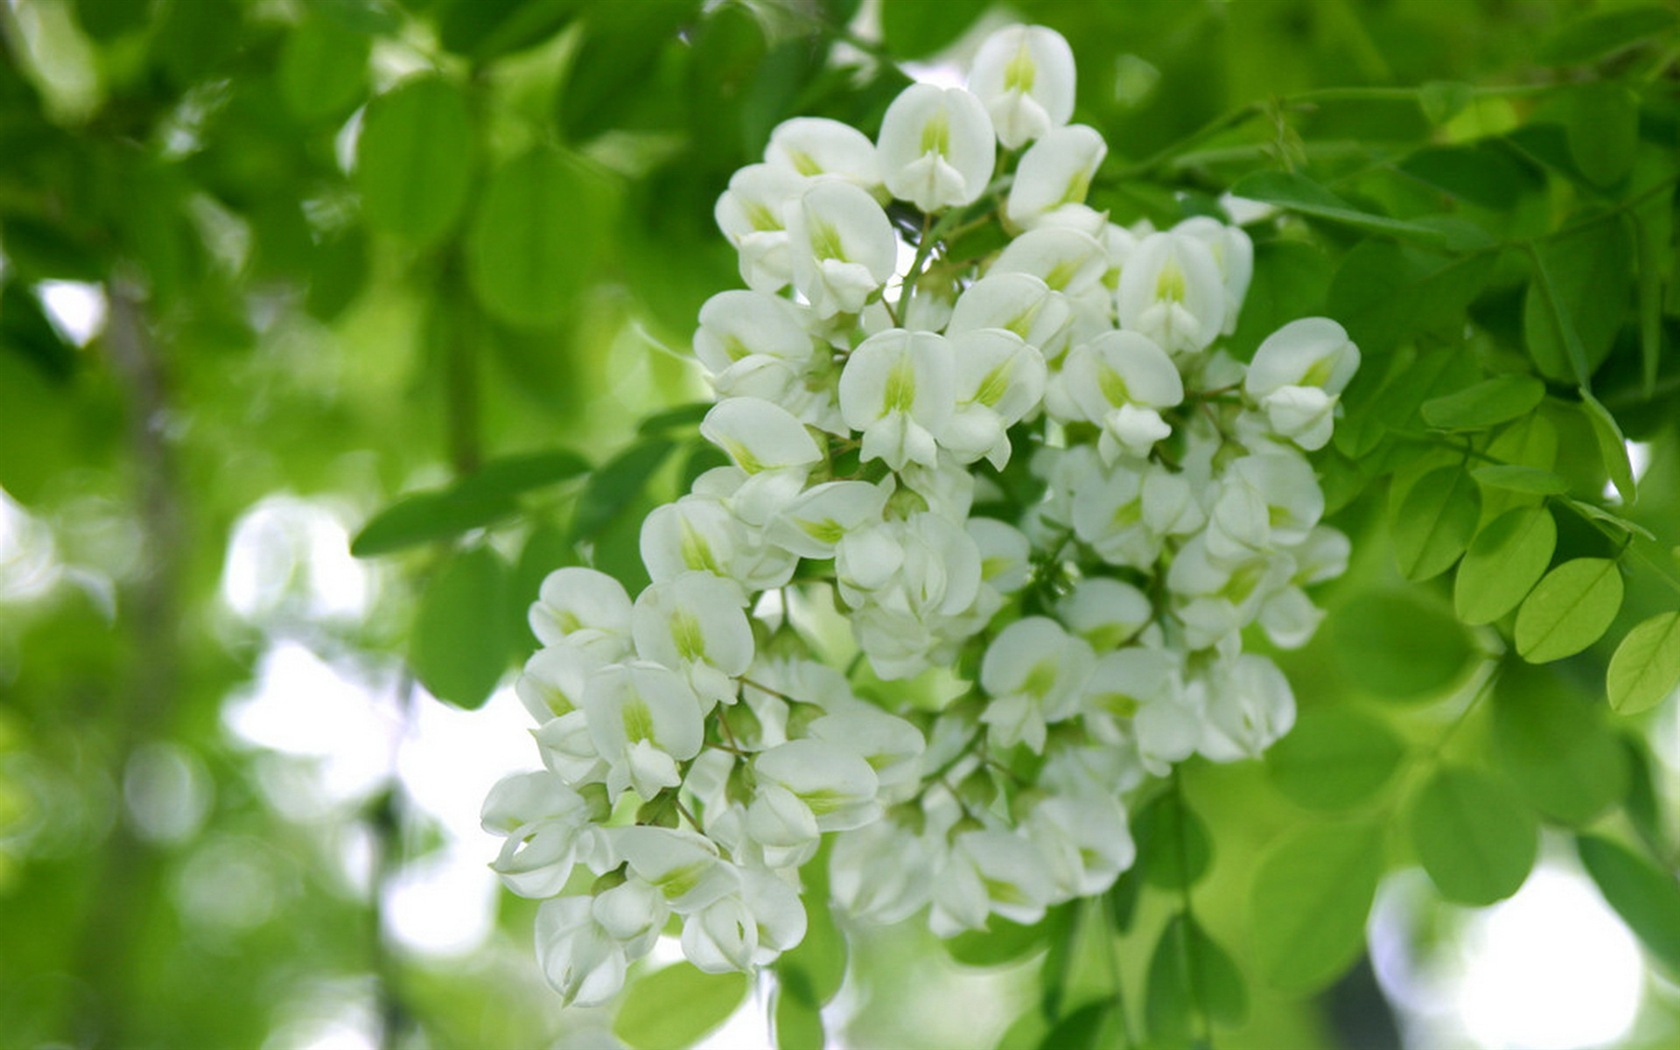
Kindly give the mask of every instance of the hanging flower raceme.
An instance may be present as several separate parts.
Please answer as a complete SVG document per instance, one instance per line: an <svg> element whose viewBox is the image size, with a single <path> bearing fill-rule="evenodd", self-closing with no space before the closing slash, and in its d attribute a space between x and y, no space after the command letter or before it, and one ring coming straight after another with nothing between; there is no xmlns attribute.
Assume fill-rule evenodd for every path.
<svg viewBox="0 0 1680 1050"><path fill-rule="evenodd" d="M540 645L516 683L544 769L503 780L484 803L483 823L504 842L492 866L514 892L541 899L536 942L544 974L569 1003L605 1003L662 933L678 934L684 956L705 972L759 968L800 942L808 922L800 891L823 860L836 901L859 918L892 923L919 915L942 936L983 927L994 917L1031 925L1059 902L1104 893L1136 858L1128 818L1185 759L1232 762L1261 753L1293 724L1290 682L1257 644L1304 645L1322 618L1308 590L1346 568L1348 540L1321 522L1326 504L1307 453L1323 447L1360 356L1339 325L1320 317L1291 322L1263 341L1247 367L1226 351L1257 263L1248 233L1208 215L1119 225L1093 182L1109 148L1097 129L1074 123L1072 50L1050 29L1010 26L983 42L966 90L913 84L888 106L876 139L832 119L796 118L773 129L762 162L737 171L715 207L748 288L718 292L702 306L692 348L717 397L697 429L716 465L644 518L638 541L648 581L637 595L597 568L563 567L546 578L528 619Z"/></svg>

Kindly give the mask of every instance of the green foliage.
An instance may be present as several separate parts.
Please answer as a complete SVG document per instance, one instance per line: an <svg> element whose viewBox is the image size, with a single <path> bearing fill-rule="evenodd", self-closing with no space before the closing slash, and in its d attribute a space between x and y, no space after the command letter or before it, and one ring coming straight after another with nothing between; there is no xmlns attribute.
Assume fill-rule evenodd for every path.
<svg viewBox="0 0 1680 1050"><path fill-rule="evenodd" d="M1576 843L1581 862L1608 902L1651 953L1671 972L1680 972L1680 887L1672 875L1614 841L1595 835L1584 835L1577 838Z"/></svg>
<svg viewBox="0 0 1680 1050"><path fill-rule="evenodd" d="M433 75L409 79L370 103L358 140L356 178L368 222L376 229L420 243L435 242L452 228L467 202L474 168L475 140L465 98L450 81Z"/></svg>
<svg viewBox="0 0 1680 1050"><path fill-rule="evenodd" d="M1348 822L1302 827L1272 845L1255 871L1248 898L1251 964L1258 977L1280 990L1299 993L1321 988L1337 977L1355 960L1363 945L1365 921L1384 865L1382 825L1366 822Z"/></svg>
<svg viewBox="0 0 1680 1050"><path fill-rule="evenodd" d="M429 580L422 593L410 642L409 662L419 682L435 697L462 707L477 708L486 701L506 669L512 649L505 593L509 569L497 553L488 547L475 547L453 555Z"/></svg>
<svg viewBox="0 0 1680 1050"><path fill-rule="evenodd" d="M1304 711L1289 735L1266 752L1265 764L1272 781L1288 799L1309 809L1332 812L1355 808L1369 801L1391 781L1405 754L1405 746L1380 719L1354 708L1338 706Z"/></svg>
<svg viewBox="0 0 1680 1050"><path fill-rule="evenodd" d="M1213 1024L1228 1026L1241 1025L1248 1011L1247 994L1240 971L1227 953L1191 916L1180 912L1164 928L1150 962L1147 981L1145 1028L1151 1040L1160 1046L1181 1045L1191 1042L1201 1030Z"/></svg>
<svg viewBox="0 0 1680 1050"><path fill-rule="evenodd" d="M1437 770L1410 799L1406 818L1410 837L1422 865L1446 900L1482 906L1512 895L1522 885L1534 865L1539 849L1538 823L1534 813L1500 782L1472 769L1447 767Z"/></svg>
<svg viewBox="0 0 1680 1050"><path fill-rule="evenodd" d="M1608 697L1610 706L1620 714L1635 714L1658 705L1680 686L1680 612L1668 612L1648 619L1628 632L1612 657L1608 669Z"/></svg>
<svg viewBox="0 0 1680 1050"><path fill-rule="evenodd" d="M1542 663L1573 655L1597 641L1609 627L1621 605L1624 587L1616 562L1601 558L1577 558L1557 566L1545 575L1523 601L1516 620L1515 635L1517 650L1529 662Z"/></svg>
<svg viewBox="0 0 1680 1050"><path fill-rule="evenodd" d="M722 1024L747 995L749 983L745 973L707 974L685 962L661 968L633 982L619 1007L613 1027L614 1034L633 1050L665 1050L693 1045Z"/></svg>
<svg viewBox="0 0 1680 1050"><path fill-rule="evenodd" d="M1475 535L1454 580L1454 608L1461 622L1473 625L1491 623L1517 607L1536 585L1550 564L1557 542L1557 527L1553 515L1543 506L1511 509L1487 524ZM1530 474L1518 473L1515 484L1531 486L1523 491L1549 487L1544 477L1532 482ZM1507 471L1527 472L1533 468L1511 467ZM1509 473L1500 477L1509 486L1513 476ZM1479 472L1476 479L1486 481Z"/></svg>
<svg viewBox="0 0 1680 1050"><path fill-rule="evenodd" d="M1436 605L1404 592L1366 592L1356 597L1334 613L1329 624L1334 654L1350 680L1360 688L1385 699L1408 700L1436 696L1459 679L1472 655L1470 640L1455 619Z"/></svg>

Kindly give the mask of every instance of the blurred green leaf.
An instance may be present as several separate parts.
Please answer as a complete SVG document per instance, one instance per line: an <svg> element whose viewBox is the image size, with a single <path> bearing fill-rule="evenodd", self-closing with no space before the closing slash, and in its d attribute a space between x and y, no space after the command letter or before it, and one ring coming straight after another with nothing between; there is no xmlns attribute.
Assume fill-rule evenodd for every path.
<svg viewBox="0 0 1680 1050"><path fill-rule="evenodd" d="M1355 685L1381 698L1400 700L1437 696L1460 678L1473 653L1470 640L1455 618L1409 593L1377 591L1360 594L1329 616L1330 645L1345 673Z"/></svg>
<svg viewBox="0 0 1680 1050"><path fill-rule="evenodd" d="M1587 378L1602 364L1625 315L1632 288L1629 266L1636 253L1623 224L1588 215L1568 234L1552 238L1539 248L1535 264L1535 277L1527 289L1523 310L1523 330L1529 354L1543 377L1586 385Z"/></svg>
<svg viewBox="0 0 1680 1050"><path fill-rule="evenodd" d="M773 1014L774 1044L777 1050L824 1050L826 1034L820 1009L812 1003L810 996L800 994L797 981L789 981L784 977L782 985L776 994Z"/></svg>
<svg viewBox="0 0 1680 1050"><path fill-rule="evenodd" d="M883 0L881 10L881 29L883 40L888 50L898 59L915 59L927 56L954 42L987 7L989 0Z"/></svg>
<svg viewBox="0 0 1680 1050"><path fill-rule="evenodd" d="M1613 655L1608 668L1607 688L1610 707L1620 714L1629 715L1650 709L1669 697L1680 687L1680 612L1668 612L1647 619L1629 631Z"/></svg>
<svg viewBox="0 0 1680 1050"><path fill-rule="evenodd" d="M1584 835L1577 838L1576 845L1582 864L1606 900L1650 952L1672 973L1680 973L1680 887L1673 876L1620 844L1597 835Z"/></svg>
<svg viewBox="0 0 1680 1050"><path fill-rule="evenodd" d="M1572 87L1568 96L1566 132L1570 152L1577 168L1592 182L1603 188L1624 180L1632 169L1639 132L1639 119L1636 99L1626 87L1613 82L1597 81Z"/></svg>
<svg viewBox="0 0 1680 1050"><path fill-rule="evenodd" d="M1247 993L1240 971L1223 948L1187 913L1179 912L1165 926L1149 963L1145 1009L1145 1027L1153 1044L1163 1046L1187 1045L1196 1037L1203 1017L1211 1023L1229 1026L1240 1025L1248 1012Z"/></svg>
<svg viewBox="0 0 1680 1050"><path fill-rule="evenodd" d="M1511 492L1542 496L1563 494L1568 491L1568 483L1552 471L1514 464L1488 464L1472 468L1472 476L1483 485Z"/></svg>
<svg viewBox="0 0 1680 1050"><path fill-rule="evenodd" d="M1625 502L1631 504L1637 499L1637 490L1625 439L1617 422L1607 409L1587 389L1581 389L1581 410L1590 424L1606 471Z"/></svg>
<svg viewBox="0 0 1680 1050"><path fill-rule="evenodd" d="M1534 814L1508 787L1474 769L1443 766L1409 799L1406 818L1410 837L1422 865L1445 899L1464 904L1486 905L1514 894L1526 879L1539 853L1539 827Z"/></svg>
<svg viewBox="0 0 1680 1050"><path fill-rule="evenodd" d="M1294 172L1265 171L1247 175L1230 189L1233 196L1262 201L1311 217L1425 246L1455 250L1479 250L1492 242L1473 225L1444 217L1437 221L1401 220L1359 209L1305 176Z"/></svg>
<svg viewBox="0 0 1680 1050"><path fill-rule="evenodd" d="M525 326L551 325L565 317L575 294L595 272L610 226L607 188L557 151L541 147L495 170L474 218L468 244L469 271L476 296L490 314L511 324Z"/></svg>
<svg viewBox="0 0 1680 1050"><path fill-rule="evenodd" d="M1602 705L1565 686L1545 670L1507 662L1502 668L1493 694L1494 734L1500 767L1528 802L1548 817L1572 825L1586 825L1622 797L1626 788L1627 765L1624 750L1606 722Z"/></svg>
<svg viewBox="0 0 1680 1050"><path fill-rule="evenodd" d="M1579 16L1558 27L1543 46L1538 57L1544 62L1555 64L1575 64L1593 61L1671 30L1680 17L1672 8L1660 5L1639 5L1599 10Z"/></svg>
<svg viewBox="0 0 1680 1050"><path fill-rule="evenodd" d="M1577 558L1554 567L1534 588L1518 610L1514 633L1517 650L1530 663L1544 663L1575 654L1595 642L1604 634L1622 605L1623 583L1616 561L1602 558Z"/></svg>
<svg viewBox="0 0 1680 1050"><path fill-rule="evenodd" d="M1145 804L1134 816L1131 830L1137 850L1137 866L1147 884L1160 888L1175 890L1198 882L1205 875L1213 857L1213 844L1206 825L1197 814L1186 805L1177 791L1165 791Z"/></svg>
<svg viewBox="0 0 1680 1050"><path fill-rule="evenodd" d="M366 89L371 42L367 36L326 18L306 18L288 34L282 47L278 73L281 96L292 113L301 121L312 122L346 114L361 99Z"/></svg>
<svg viewBox="0 0 1680 1050"><path fill-rule="evenodd" d="M1039 1045L1042 1050L1093 1050L1112 1044L1102 1039L1112 1021L1112 1003L1100 1001L1086 1005L1066 1015L1056 1022Z"/></svg>
<svg viewBox="0 0 1680 1050"><path fill-rule="evenodd" d="M1454 608L1462 622L1473 625L1491 623L1518 606L1538 582L1550 564L1557 540L1557 525L1550 511L1543 506L1512 509L1487 524L1474 538L1460 566L1454 584Z"/></svg>
<svg viewBox="0 0 1680 1050"><path fill-rule="evenodd" d="M428 580L420 599L409 651L409 662L419 682L435 697L460 707L476 709L488 699L507 667L511 652L506 613L507 566L492 549L480 546L454 555Z"/></svg>
<svg viewBox="0 0 1680 1050"><path fill-rule="evenodd" d="M580 498L572 526L572 534L575 539L590 539L600 534L606 525L646 490L649 479L664 463L676 446L674 442L662 437L642 441L630 446L592 474Z"/></svg>
<svg viewBox="0 0 1680 1050"><path fill-rule="evenodd" d="M1264 760L1271 782L1290 800L1313 810L1338 811L1357 807L1375 797L1393 777L1405 755L1405 746L1381 720L1346 706L1310 708L1302 712L1291 732L1266 751Z"/></svg>
<svg viewBox="0 0 1680 1050"><path fill-rule="evenodd" d="M1383 825L1367 821L1307 826L1293 830L1271 846L1259 861L1248 896L1251 962L1256 975L1282 992L1299 993L1322 987L1340 975L1358 955L1364 943L1365 923L1384 864Z"/></svg>
<svg viewBox="0 0 1680 1050"><path fill-rule="evenodd" d="M423 244L435 242L451 229L466 203L474 166L475 138L466 103L459 89L439 76L426 75L412 78L374 99L367 108L357 145L356 185L362 196L363 213L372 227Z"/></svg>
<svg viewBox="0 0 1680 1050"><path fill-rule="evenodd" d="M633 981L624 995L613 1025L613 1032L633 1050L670 1050L693 1045L725 1022L747 995L749 984L746 973L706 974L685 961L654 971Z"/></svg>

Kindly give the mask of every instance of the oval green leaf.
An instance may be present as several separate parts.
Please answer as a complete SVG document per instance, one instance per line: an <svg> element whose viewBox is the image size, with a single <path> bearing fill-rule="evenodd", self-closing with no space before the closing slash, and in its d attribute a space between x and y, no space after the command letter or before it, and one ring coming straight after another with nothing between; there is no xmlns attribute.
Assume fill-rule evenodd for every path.
<svg viewBox="0 0 1680 1050"><path fill-rule="evenodd" d="M369 103L358 140L355 179L368 223L375 228L422 244L436 241L452 227L466 202L474 162L474 138L466 102L457 87L440 77L426 76L407 80Z"/></svg>
<svg viewBox="0 0 1680 1050"><path fill-rule="evenodd" d="M1241 973L1229 956L1188 914L1179 913L1167 924L1153 954L1148 971L1145 1016L1146 1029L1153 1044L1163 1046L1189 1045L1205 1017L1211 1023L1229 1026L1240 1025L1248 1013L1247 995Z"/></svg>
<svg viewBox="0 0 1680 1050"><path fill-rule="evenodd" d="M1459 568L1454 582L1454 606L1460 621L1473 625L1491 623L1518 606L1545 573L1556 547L1557 530L1555 520L1549 510L1541 506L1510 510L1492 521L1476 535Z"/></svg>
<svg viewBox="0 0 1680 1050"><path fill-rule="evenodd" d="M1381 698L1395 700L1421 699L1439 695L1459 680L1474 651L1461 623L1438 606L1406 592L1365 592L1329 615L1327 639L1336 660L1351 683Z"/></svg>
<svg viewBox="0 0 1680 1050"><path fill-rule="evenodd" d="M1672 875L1620 844L1598 836L1580 836L1577 840L1577 850L1583 865L1606 900L1651 953L1674 974L1680 974L1680 886Z"/></svg>
<svg viewBox="0 0 1680 1050"><path fill-rule="evenodd" d="M1459 465L1439 467L1420 478L1406 494L1391 522L1392 541L1400 570L1407 579L1417 581L1429 579L1447 570L1464 552L1476 530L1480 515L1480 493L1470 474Z"/></svg>
<svg viewBox="0 0 1680 1050"><path fill-rule="evenodd" d="M1272 782L1286 797L1305 807L1325 812L1355 808L1375 796L1391 779L1405 753L1405 747L1381 719L1344 707L1327 707L1304 710L1290 733L1266 752L1264 762Z"/></svg>
<svg viewBox="0 0 1680 1050"><path fill-rule="evenodd" d="M1425 402L1421 407L1421 414L1426 423L1432 427L1449 430L1480 430L1517 419L1529 414L1545 396L1545 386L1540 380L1524 375L1504 375L1485 380L1463 390Z"/></svg>
<svg viewBox="0 0 1680 1050"><path fill-rule="evenodd" d="M798 979L782 975L782 985L777 992L773 1013L775 1044L776 1050L824 1050L826 1035L819 1007L813 1004L810 996L801 993Z"/></svg>
<svg viewBox="0 0 1680 1050"><path fill-rule="evenodd" d="M608 228L610 202L604 184L554 149L536 149L494 171L476 214L468 240L468 273L476 296L490 314L515 326L547 326L562 319L571 305L571 293L586 283L596 271Z"/></svg>
<svg viewBox="0 0 1680 1050"><path fill-rule="evenodd" d="M922 0L886 0L881 6L881 33L886 46L895 58L920 58L936 52L954 42L963 32L988 6L986 0L942 0L938 4Z"/></svg>
<svg viewBox="0 0 1680 1050"><path fill-rule="evenodd" d="M279 60L278 77L281 97L293 115L306 123L346 114L362 96L366 88L371 42L368 37L326 18L306 18L286 38Z"/></svg>
<svg viewBox="0 0 1680 1050"><path fill-rule="evenodd" d="M1609 727L1604 706L1559 679L1553 672L1512 661L1502 667L1493 697L1495 755L1501 770L1526 801L1549 819L1576 826L1588 824L1622 799L1627 791L1629 759L1619 737Z"/></svg>
<svg viewBox="0 0 1680 1050"><path fill-rule="evenodd" d="M1504 784L1471 769L1442 767L1410 800L1406 820L1417 857L1445 899L1469 905L1487 905L1516 893L1526 879L1538 855L1539 827L1535 814Z"/></svg>
<svg viewBox="0 0 1680 1050"><path fill-rule="evenodd" d="M654 438L632 445L592 474L581 495L572 526L572 534L575 539L589 539L595 537L644 491L651 477L665 461L675 447L675 442L662 438Z"/></svg>
<svg viewBox="0 0 1680 1050"><path fill-rule="evenodd" d="M1257 976L1284 992L1302 993L1315 990L1333 981L1357 958L1364 945L1365 924L1384 863L1383 826L1371 821L1302 827L1275 844L1261 859L1248 895L1251 959Z"/></svg>
<svg viewBox="0 0 1680 1050"><path fill-rule="evenodd" d="M409 662L419 682L436 698L467 709L481 707L495 689L512 655L506 593L508 571L500 556L486 546L457 553L429 579L421 597L411 641Z"/></svg>
<svg viewBox="0 0 1680 1050"><path fill-rule="evenodd" d="M1211 862L1213 845L1208 830L1202 820L1185 805L1177 792L1168 790L1147 803L1132 822L1132 832L1137 849L1138 867L1147 883L1160 888L1173 889L1195 884L1206 872Z"/></svg>
<svg viewBox="0 0 1680 1050"><path fill-rule="evenodd" d="M1622 181L1631 170L1639 138L1639 118L1637 100L1627 88L1614 81L1597 80L1572 87L1567 97L1565 130L1571 159L1586 178L1598 186L1607 187Z"/></svg>
<svg viewBox="0 0 1680 1050"><path fill-rule="evenodd" d="M1602 558L1577 558L1553 568L1523 601L1515 625L1515 641L1520 656L1532 663L1544 663L1578 653L1597 641L1609 627L1622 603L1623 583L1615 561Z"/></svg>
<svg viewBox="0 0 1680 1050"><path fill-rule="evenodd" d="M1624 502L1630 504L1634 502L1637 494L1636 483L1624 435L1614 417L1590 392L1583 388L1580 392L1582 412L1587 416L1600 451L1600 457L1610 478L1615 485Z"/></svg>
<svg viewBox="0 0 1680 1050"><path fill-rule="evenodd" d="M613 1024L613 1033L634 1050L665 1050L692 1045L723 1024L747 996L749 982L745 973L708 974L685 962L659 969L634 981L625 994Z"/></svg>
<svg viewBox="0 0 1680 1050"><path fill-rule="evenodd" d="M1473 468L1472 475L1481 484L1506 491L1543 496L1564 494L1568 489L1567 482L1554 472L1533 467L1510 464L1491 464Z"/></svg>
<svg viewBox="0 0 1680 1050"><path fill-rule="evenodd" d="M1607 680L1609 705L1620 714L1634 714L1656 706L1680 687L1680 612L1668 612L1648 619L1631 630L1618 647L1609 664Z"/></svg>

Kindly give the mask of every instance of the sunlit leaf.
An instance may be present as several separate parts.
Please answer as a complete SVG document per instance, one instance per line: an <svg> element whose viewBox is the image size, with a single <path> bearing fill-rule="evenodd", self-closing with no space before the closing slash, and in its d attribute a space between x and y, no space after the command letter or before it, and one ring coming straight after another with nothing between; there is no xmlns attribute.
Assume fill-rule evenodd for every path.
<svg viewBox="0 0 1680 1050"><path fill-rule="evenodd" d="M668 1050L692 1045L721 1025L745 998L750 985L746 973L707 974L684 961L642 976L631 983L623 997L613 1024L613 1033L633 1050Z"/></svg>
<svg viewBox="0 0 1680 1050"><path fill-rule="evenodd" d="M1602 558L1577 558L1555 567L1534 587L1519 609L1514 631L1517 651L1531 663L1543 663L1575 654L1595 642L1605 633L1621 606L1624 584L1615 561Z"/></svg>
<svg viewBox="0 0 1680 1050"><path fill-rule="evenodd" d="M1480 430L1517 419L1529 413L1540 403L1545 393L1544 384L1530 376L1508 375L1489 379L1461 391L1425 402L1421 407L1422 418L1432 427L1450 430Z"/></svg>
<svg viewBox="0 0 1680 1050"><path fill-rule="evenodd" d="M1328 625L1332 650L1350 681L1358 687L1382 698L1401 700L1436 696L1460 679L1472 655L1470 640L1455 617L1407 592L1365 592L1331 614Z"/></svg>
<svg viewBox="0 0 1680 1050"><path fill-rule="evenodd" d="M1614 417L1591 393L1583 389L1580 393L1582 398L1581 407L1590 424L1606 471L1626 503L1634 503L1637 494L1636 484L1624 436Z"/></svg>
<svg viewBox="0 0 1680 1050"><path fill-rule="evenodd" d="M1624 747L1607 724L1604 705L1559 681L1549 670L1512 663L1502 666L1493 697L1495 753L1502 771L1522 796L1545 816L1572 825L1586 825L1623 797L1627 783L1627 760Z"/></svg>
<svg viewBox="0 0 1680 1050"><path fill-rule="evenodd" d="M364 215L371 226L422 244L436 241L451 229L466 203L474 166L475 140L466 102L459 89L441 77L428 75L411 78L369 103L357 142L356 184L361 194Z"/></svg>
<svg viewBox="0 0 1680 1050"><path fill-rule="evenodd" d="M1149 963L1144 1023L1151 1039L1160 1046L1188 1044L1203 1025L1209 1023L1230 1026L1241 1024L1247 1013L1247 994L1241 973L1223 948L1190 916L1181 912L1171 919L1163 931Z"/></svg>
<svg viewBox="0 0 1680 1050"><path fill-rule="evenodd" d="M1649 618L1630 630L1613 655L1608 668L1608 696L1611 707L1622 715L1634 714L1656 706L1680 688L1680 612L1668 612Z"/></svg>
<svg viewBox="0 0 1680 1050"><path fill-rule="evenodd" d="M1485 905L1512 895L1522 885L1535 862L1539 846L1539 825L1533 812L1505 785L1471 768L1445 767L1438 770L1408 801L1406 821L1418 858L1444 897L1460 904Z"/></svg>
<svg viewBox="0 0 1680 1050"><path fill-rule="evenodd" d="M1484 485L1512 492L1543 496L1564 494L1568 489L1568 483L1554 472L1533 467L1511 464L1489 464L1473 468L1471 473L1476 480Z"/></svg>
<svg viewBox="0 0 1680 1050"><path fill-rule="evenodd" d="M1259 978L1284 992L1302 993L1322 987L1340 975L1358 955L1364 943L1365 923L1384 864L1383 825L1367 821L1300 827L1272 845L1260 861L1248 894L1250 960Z"/></svg>
<svg viewBox="0 0 1680 1050"><path fill-rule="evenodd" d="M409 662L419 682L435 697L461 707L478 708L488 699L508 665L511 649L506 610L507 567L495 550L482 546L455 554L429 578L420 599L409 651Z"/></svg>
<svg viewBox="0 0 1680 1050"><path fill-rule="evenodd" d="M1132 832L1137 849L1138 867L1149 885L1174 890L1197 882L1205 873L1211 861L1213 847L1206 825L1183 801L1178 792L1168 791L1151 800L1133 817Z"/></svg>
<svg viewBox="0 0 1680 1050"><path fill-rule="evenodd" d="M1490 623L1517 607L1545 573L1556 547L1557 529L1552 513L1544 507L1514 508L1492 521L1477 534L1458 569L1454 584L1454 608L1462 622L1474 625Z"/></svg>
<svg viewBox="0 0 1680 1050"><path fill-rule="evenodd" d="M1680 886L1672 875L1618 843L1597 835L1584 835L1577 838L1576 845L1582 864L1606 900L1651 953L1673 973L1680 973Z"/></svg>
<svg viewBox="0 0 1680 1050"><path fill-rule="evenodd" d="M1475 533L1480 515L1480 493L1469 473L1459 465L1437 468L1419 480L1405 496L1391 522L1392 540L1397 561L1403 575L1414 581L1429 579L1449 569L1464 552Z"/></svg>

